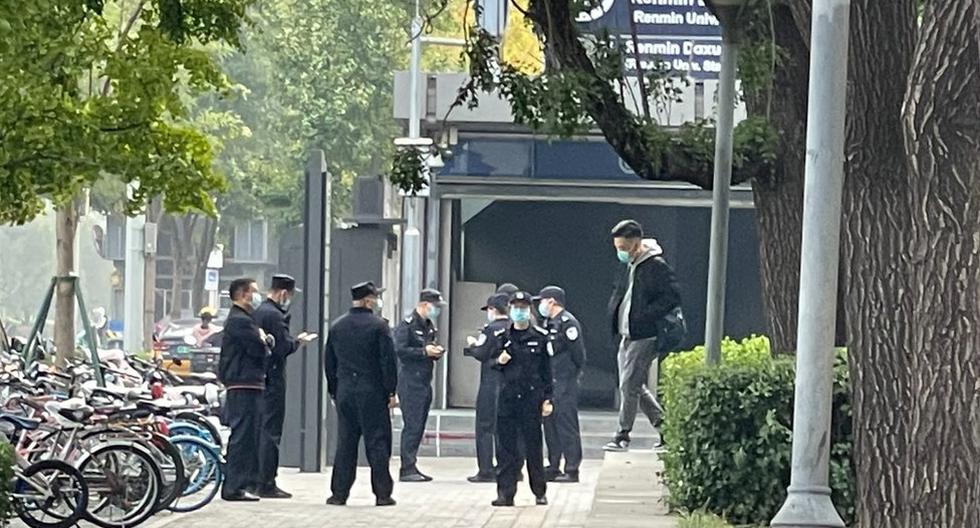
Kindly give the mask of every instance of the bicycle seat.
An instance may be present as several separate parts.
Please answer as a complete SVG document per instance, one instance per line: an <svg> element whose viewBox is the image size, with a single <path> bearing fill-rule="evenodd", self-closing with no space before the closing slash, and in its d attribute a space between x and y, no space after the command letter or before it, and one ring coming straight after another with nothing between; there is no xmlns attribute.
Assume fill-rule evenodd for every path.
<svg viewBox="0 0 980 528"><path fill-rule="evenodd" d="M142 410L147 411L155 415L165 415L174 411L173 406L166 400L142 400L137 403L137 407Z"/></svg>
<svg viewBox="0 0 980 528"><path fill-rule="evenodd" d="M79 398L73 398L59 402L50 402L45 405L46 410L52 414L56 414L71 422L78 423L85 423L95 412L94 408L86 404L85 401Z"/></svg>
<svg viewBox="0 0 980 528"><path fill-rule="evenodd" d="M92 390L92 396L105 396L112 399L125 400L137 400L142 396L142 392L138 389L121 389L106 387L94 387Z"/></svg>
<svg viewBox="0 0 980 528"><path fill-rule="evenodd" d="M0 420L8 423L20 430L36 430L41 425L42 421L16 415L8 414L0 414Z"/></svg>
<svg viewBox="0 0 980 528"><path fill-rule="evenodd" d="M202 373L197 373L181 374L180 377L185 380L193 380L201 382L217 382L217 377L215 373L209 372L200 372Z"/></svg>
<svg viewBox="0 0 980 528"><path fill-rule="evenodd" d="M151 411L143 409L129 409L110 414L107 418L108 421L124 421L139 420L148 418L154 414Z"/></svg>

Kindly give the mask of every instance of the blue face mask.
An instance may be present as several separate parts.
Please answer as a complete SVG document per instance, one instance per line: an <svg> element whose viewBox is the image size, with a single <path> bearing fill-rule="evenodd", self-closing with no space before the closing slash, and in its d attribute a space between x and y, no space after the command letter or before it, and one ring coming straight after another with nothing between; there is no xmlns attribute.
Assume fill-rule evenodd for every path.
<svg viewBox="0 0 980 528"><path fill-rule="evenodd" d="M530 308L528 307L524 307L520 308L516 307L511 307L509 312L511 320L516 323L526 323L530 321L531 317Z"/></svg>
<svg viewBox="0 0 980 528"><path fill-rule="evenodd" d="M618 250L617 253L617 257L620 262L624 264L626 264L630 262L630 253L627 251L622 250Z"/></svg>
<svg viewBox="0 0 980 528"><path fill-rule="evenodd" d="M429 311L428 315L428 319L434 321L440 317L441 311L441 307L437 306L432 306Z"/></svg>

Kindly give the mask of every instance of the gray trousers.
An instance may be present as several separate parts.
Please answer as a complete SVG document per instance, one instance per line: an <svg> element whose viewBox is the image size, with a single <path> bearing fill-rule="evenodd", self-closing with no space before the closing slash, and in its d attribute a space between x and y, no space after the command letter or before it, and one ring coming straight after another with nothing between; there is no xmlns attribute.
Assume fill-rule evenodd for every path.
<svg viewBox="0 0 980 528"><path fill-rule="evenodd" d="M655 396L657 388L655 382L657 378L656 372L651 375L650 368L657 365L656 338L632 341L624 337L621 342L618 354L618 362L621 398L621 404L619 417L620 431L632 431L638 409L642 411L654 427L658 426L664 410ZM655 384L651 387L647 384L651 382Z"/></svg>

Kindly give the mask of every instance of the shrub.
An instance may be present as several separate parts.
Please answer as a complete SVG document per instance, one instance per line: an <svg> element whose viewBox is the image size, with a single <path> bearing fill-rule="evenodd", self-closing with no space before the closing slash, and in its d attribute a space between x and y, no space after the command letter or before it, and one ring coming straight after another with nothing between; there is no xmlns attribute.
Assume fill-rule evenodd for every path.
<svg viewBox="0 0 980 528"><path fill-rule="evenodd" d="M664 362L663 398L666 414L663 432L668 448L664 454L665 478L672 504L678 508L690 511L702 508L723 516L733 523L768 523L784 501L790 473L792 418L794 390L794 364L792 358L773 359L769 353L768 339L754 336L739 343L728 340L723 344L723 364L713 367L703 365L704 349L678 354ZM852 521L854 513L854 480L851 453L850 399L845 353L840 351L835 369L835 378L831 459L831 484L834 501L845 520Z"/></svg>
<svg viewBox="0 0 980 528"><path fill-rule="evenodd" d="M0 526L6 526L8 521L12 516L13 511L10 493L10 485L13 478L13 448L5 439L0 438Z"/></svg>

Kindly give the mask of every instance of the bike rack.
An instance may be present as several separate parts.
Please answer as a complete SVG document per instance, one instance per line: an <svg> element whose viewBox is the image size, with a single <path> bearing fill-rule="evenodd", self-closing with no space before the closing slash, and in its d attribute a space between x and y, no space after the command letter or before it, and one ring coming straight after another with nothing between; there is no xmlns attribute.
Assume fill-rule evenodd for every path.
<svg viewBox="0 0 980 528"><path fill-rule="evenodd" d="M62 282L71 284L80 313L80 317L85 329L86 341L90 354L90 359L99 387L105 387L104 377L96 343L95 334L91 326L79 283L79 277L74 275L53 277L32 329L24 355L25 370L30 368L35 359L35 348L44 329L56 288Z"/></svg>

